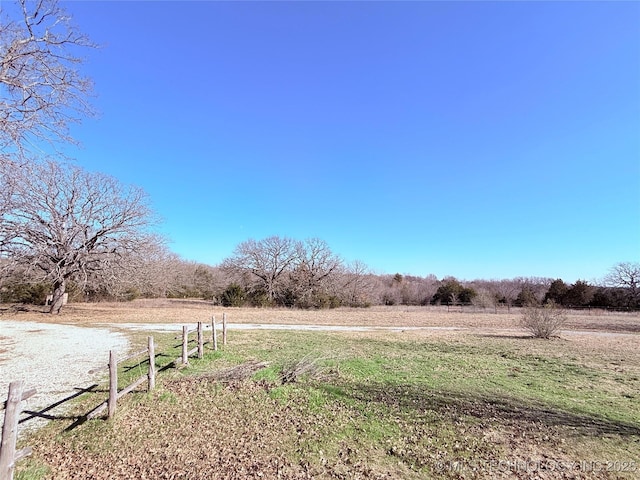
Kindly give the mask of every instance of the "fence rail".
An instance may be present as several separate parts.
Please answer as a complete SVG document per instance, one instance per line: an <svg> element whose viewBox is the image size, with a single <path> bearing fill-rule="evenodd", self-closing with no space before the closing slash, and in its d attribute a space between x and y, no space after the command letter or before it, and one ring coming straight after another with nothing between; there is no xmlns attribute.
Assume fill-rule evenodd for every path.
<svg viewBox="0 0 640 480"><path fill-rule="evenodd" d="M134 390L146 381L148 382L147 391L151 391L155 386L155 378L156 374L155 361L155 347L153 337L149 335L147 348L134 354L129 355L118 361L116 353L110 350L108 369L109 367L109 396L107 400L99 405L86 415L87 419L91 419L95 418L106 409L108 410L108 419L112 418L115 414L118 399ZM149 369L147 374L138 378L118 392L118 375L117 370L118 364L142 356L148 354Z"/></svg>
<svg viewBox="0 0 640 480"><path fill-rule="evenodd" d="M88 413L84 418L93 419L97 417L106 409L108 419L112 418L116 411L118 400L147 382L147 391L152 391L155 387L156 378L155 347L153 336L148 336L147 348L118 359L114 351L109 351L109 362L107 366L89 371L93 373L107 367L109 371L109 395L107 399ZM35 394L37 389L24 390L24 382L21 380L10 383L7 401L0 403L0 410L5 410L4 421L0 446L0 480L12 480L16 462L32 453L32 447L26 447L16 452L19 417L22 411L22 402ZM197 327L190 330L187 326L183 326L182 333L182 355L172 362L175 366L187 366L189 356L197 352L200 359L204 357L204 345L211 342L204 342L203 326L202 322L198 322ZM142 356L148 354L149 371L118 391L118 365ZM216 319L212 316L212 337L211 341L213 350L218 350ZM198 345L189 351L188 347L189 341L188 335L192 333L197 333L196 341ZM223 344L227 345L227 329L226 314L223 314Z"/></svg>

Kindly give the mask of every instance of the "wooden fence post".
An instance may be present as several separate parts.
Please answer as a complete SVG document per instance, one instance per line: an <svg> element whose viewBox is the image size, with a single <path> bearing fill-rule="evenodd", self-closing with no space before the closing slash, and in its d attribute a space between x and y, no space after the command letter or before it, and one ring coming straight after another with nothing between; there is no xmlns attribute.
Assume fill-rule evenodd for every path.
<svg viewBox="0 0 640 480"><path fill-rule="evenodd" d="M223 345L226 345L227 343L227 328L226 313L223 313Z"/></svg>
<svg viewBox="0 0 640 480"><path fill-rule="evenodd" d="M217 334L216 327L216 323L215 316L213 316L212 319L212 327L213 335L212 333L213 339L213 350L216 351L218 350Z"/></svg>
<svg viewBox="0 0 640 480"><path fill-rule="evenodd" d="M110 351L109 356L109 387L108 410L108 418L110 419L115 415L118 393L117 364L117 360L116 355L114 351Z"/></svg>
<svg viewBox="0 0 640 480"><path fill-rule="evenodd" d="M4 422L0 447L0 477L5 478L9 480L13 479L15 463L15 453L20 406L22 400L23 386L23 380L10 383L4 418Z"/></svg>
<svg viewBox="0 0 640 480"><path fill-rule="evenodd" d="M203 330L203 326L202 322L198 322L197 332L198 350L198 358L201 359L203 358L204 348Z"/></svg>
<svg viewBox="0 0 640 480"><path fill-rule="evenodd" d="M148 350L149 360L148 383L148 391L154 390L155 386L156 369L155 362L155 348L153 336L148 336Z"/></svg>
<svg viewBox="0 0 640 480"><path fill-rule="evenodd" d="M187 326L183 326L182 341L182 365L187 365L188 363L188 328Z"/></svg>

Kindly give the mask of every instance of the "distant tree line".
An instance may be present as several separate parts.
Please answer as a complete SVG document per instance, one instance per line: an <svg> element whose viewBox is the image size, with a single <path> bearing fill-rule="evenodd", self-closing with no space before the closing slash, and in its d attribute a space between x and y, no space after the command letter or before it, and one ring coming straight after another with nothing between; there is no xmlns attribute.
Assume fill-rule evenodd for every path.
<svg viewBox="0 0 640 480"><path fill-rule="evenodd" d="M581 279L570 285L561 279L522 277L512 279L463 281L452 277L438 278L432 275L424 277L398 274L375 274L362 262L346 262L333 252L325 241L315 238L300 241L284 237L273 236L260 240L248 240L238 245L230 256L219 265L213 266L185 260L169 251L161 242L147 242L144 247L121 253L117 262L112 262L98 270L84 272L82 276L70 278L66 285L70 301L127 301L139 298L202 298L223 306L283 307L309 309L335 308L340 306L363 307L374 305L474 305L481 308L519 307L552 303L566 307L591 307L621 309L639 309L640 305L638 282L640 278L640 263L621 263L613 267L599 285L593 285ZM12 260L5 258L0 261L0 302L41 304L55 284L28 268L8 267Z"/></svg>

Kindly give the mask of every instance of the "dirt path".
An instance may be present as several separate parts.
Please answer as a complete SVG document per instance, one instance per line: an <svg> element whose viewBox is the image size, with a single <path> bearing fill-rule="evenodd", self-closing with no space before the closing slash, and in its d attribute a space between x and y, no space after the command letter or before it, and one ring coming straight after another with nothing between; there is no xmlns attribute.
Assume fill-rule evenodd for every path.
<svg viewBox="0 0 640 480"><path fill-rule="evenodd" d="M104 371L89 374L89 371L108 363L108 350L127 351L129 344L126 335L106 328L88 328L59 324L2 320L0 324L0 401L7 397L9 383L23 379L26 388L36 388L37 394L27 400L24 410L37 411L52 405L94 383L104 375ZM20 430L41 424L42 419L33 418L22 422ZM64 412L64 404L46 412L49 416ZM22 419L30 416L25 414Z"/></svg>
<svg viewBox="0 0 640 480"><path fill-rule="evenodd" d="M229 330L292 330L315 331L358 332L364 332L387 331L393 332L435 330L468 330L467 328L457 327L424 327L398 326L390 327L347 325L320 325L298 324L285 324L267 323L263 324L253 323L230 323L227 325ZM143 331L169 332L171 331L180 332L184 323L167 323L163 324L155 323L118 323L116 324L100 324L104 327L119 328L124 330ZM202 328L211 330L211 324L205 324ZM216 330L221 330L222 326L219 322L216 326ZM187 326L195 328L196 324L192 323Z"/></svg>

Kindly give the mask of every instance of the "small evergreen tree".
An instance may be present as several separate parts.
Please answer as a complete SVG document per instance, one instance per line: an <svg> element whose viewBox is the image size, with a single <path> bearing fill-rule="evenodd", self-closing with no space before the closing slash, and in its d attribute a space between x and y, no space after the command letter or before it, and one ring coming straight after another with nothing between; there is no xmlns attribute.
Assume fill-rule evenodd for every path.
<svg viewBox="0 0 640 480"><path fill-rule="evenodd" d="M239 307L243 306L245 302L246 292L241 286L236 283L232 283L224 290L221 296L221 304L226 307Z"/></svg>
<svg viewBox="0 0 640 480"><path fill-rule="evenodd" d="M536 306L540 303L534 292L533 288L529 285L525 284L522 288L515 301L515 305L522 307L527 307Z"/></svg>
<svg viewBox="0 0 640 480"><path fill-rule="evenodd" d="M477 294L475 290L469 287L464 287L459 281L454 278L450 278L445 280L441 283L432 299L431 304L438 304L465 303L470 303Z"/></svg>
<svg viewBox="0 0 640 480"><path fill-rule="evenodd" d="M565 296L564 305L579 306L584 306L589 304L593 300L594 290L587 282L579 280L569 288Z"/></svg>
<svg viewBox="0 0 640 480"><path fill-rule="evenodd" d="M568 291L568 287L562 279L556 279L551 283L547 292L545 295L544 302L545 303L553 302L560 305L564 305L566 296Z"/></svg>

